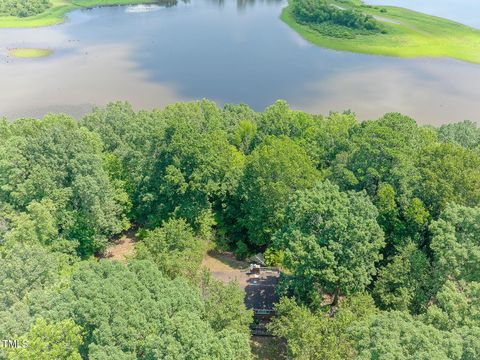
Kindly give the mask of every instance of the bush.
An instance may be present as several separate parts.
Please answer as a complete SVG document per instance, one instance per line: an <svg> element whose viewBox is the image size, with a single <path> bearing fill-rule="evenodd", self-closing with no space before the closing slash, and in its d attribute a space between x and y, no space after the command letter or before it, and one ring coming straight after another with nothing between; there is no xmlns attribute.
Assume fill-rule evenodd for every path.
<svg viewBox="0 0 480 360"><path fill-rule="evenodd" d="M248 246L241 240L237 242L237 246L234 252L237 258L242 259L248 258L247 257L249 253Z"/></svg>
<svg viewBox="0 0 480 360"><path fill-rule="evenodd" d="M374 33L378 33L383 30L380 24L370 15L362 13L361 11L341 8L329 4L323 0L292 0L291 3L293 17L300 23L308 24L315 30L325 35L334 37L347 38L353 38L357 34L366 35Z"/></svg>
<svg viewBox="0 0 480 360"><path fill-rule="evenodd" d="M281 266L283 263L284 258L284 254L283 251L277 250L272 248L268 248L265 252L264 255L266 263L269 266Z"/></svg>
<svg viewBox="0 0 480 360"><path fill-rule="evenodd" d="M148 230L144 232L142 240L136 244L136 255L137 259L147 259L153 261L163 273L171 278L182 276L191 279L196 275L201 263L205 246L205 241L201 238L196 237L191 227L182 219L170 219L154 230Z"/></svg>
<svg viewBox="0 0 480 360"><path fill-rule="evenodd" d="M0 15L7 16L28 17L37 15L47 10L50 6L49 0L0 0Z"/></svg>

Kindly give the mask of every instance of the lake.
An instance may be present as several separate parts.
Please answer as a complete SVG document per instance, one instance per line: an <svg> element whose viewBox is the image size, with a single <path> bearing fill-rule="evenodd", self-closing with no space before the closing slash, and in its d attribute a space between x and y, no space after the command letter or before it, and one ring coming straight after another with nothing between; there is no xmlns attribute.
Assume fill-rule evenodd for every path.
<svg viewBox="0 0 480 360"><path fill-rule="evenodd" d="M362 119L376 118L386 112L397 111L410 115L420 123L438 124L469 119L480 122L480 66L450 59L404 59L356 54L319 48L308 44L278 18L286 1L231 1L193 0L168 6L153 6L109 7L75 11L69 14L66 24L37 29L0 29L0 115L11 119L27 116L39 117L48 112L65 112L78 117L87 112L95 105L102 105L115 100L127 100L139 109L161 108L172 102L209 98L221 105L225 103L246 103L259 111L278 99L285 99L295 108L317 113L350 109ZM480 28L479 19L471 15L480 13L480 1L391 0L392 4L409 5L418 2L431 4L422 11L454 18ZM55 52L52 57L38 59L11 59L5 49L16 47L52 48ZM449 3L468 7L468 11L437 13Z"/></svg>

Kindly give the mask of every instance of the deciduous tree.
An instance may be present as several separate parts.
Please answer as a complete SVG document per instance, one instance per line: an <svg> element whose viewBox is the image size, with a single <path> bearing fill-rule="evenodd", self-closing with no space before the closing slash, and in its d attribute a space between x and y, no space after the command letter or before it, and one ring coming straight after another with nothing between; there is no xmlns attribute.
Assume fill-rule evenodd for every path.
<svg viewBox="0 0 480 360"><path fill-rule="evenodd" d="M318 297L318 291L334 294L334 306L341 294L363 291L376 272L375 265L381 258L380 252L384 244L382 231L376 220L378 212L365 193L341 192L336 185L327 181L317 183L313 189L297 191L287 206L284 226L275 236L275 245L285 253L284 264L297 279L292 283L296 293L312 298Z"/></svg>

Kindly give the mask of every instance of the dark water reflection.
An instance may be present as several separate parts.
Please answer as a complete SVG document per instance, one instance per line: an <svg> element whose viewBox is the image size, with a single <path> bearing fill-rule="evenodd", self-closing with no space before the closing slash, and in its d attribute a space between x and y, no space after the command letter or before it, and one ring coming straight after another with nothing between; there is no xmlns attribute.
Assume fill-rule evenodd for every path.
<svg viewBox="0 0 480 360"><path fill-rule="evenodd" d="M34 60L14 60L0 55L0 113L12 118L20 116L40 116L49 111L63 111L79 116L95 104L102 105L111 100L128 100L138 108L161 107L174 101L209 98L220 103L247 103L259 111L279 98L287 99L295 108L324 113L333 110L353 109L362 119L376 117L387 111L402 111L425 123L439 123L466 119L480 120L480 108L476 101L480 96L480 66L448 59L403 59L338 52L311 46L278 19L284 1L267 0L263 1L193 0L166 7L114 7L72 12L68 23L48 28L34 29L0 29L0 50L10 47L50 47L56 50L54 57Z"/></svg>

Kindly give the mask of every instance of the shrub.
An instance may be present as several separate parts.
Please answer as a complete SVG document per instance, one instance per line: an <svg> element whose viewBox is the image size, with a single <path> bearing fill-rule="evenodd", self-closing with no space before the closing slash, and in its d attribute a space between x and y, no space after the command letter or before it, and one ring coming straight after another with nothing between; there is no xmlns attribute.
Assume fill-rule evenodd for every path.
<svg viewBox="0 0 480 360"><path fill-rule="evenodd" d="M365 14L358 10L347 9L334 6L329 4L323 0L292 0L291 3L293 17L300 23L308 24L315 30L325 35L334 37L345 38L354 38L356 34L361 35L365 35L382 32L382 26L371 15Z"/></svg>
<svg viewBox="0 0 480 360"><path fill-rule="evenodd" d="M50 6L49 0L0 0L0 15L7 16L27 17L37 15L47 10Z"/></svg>

